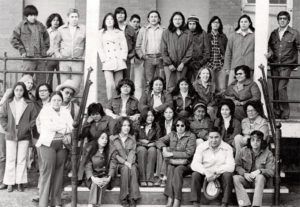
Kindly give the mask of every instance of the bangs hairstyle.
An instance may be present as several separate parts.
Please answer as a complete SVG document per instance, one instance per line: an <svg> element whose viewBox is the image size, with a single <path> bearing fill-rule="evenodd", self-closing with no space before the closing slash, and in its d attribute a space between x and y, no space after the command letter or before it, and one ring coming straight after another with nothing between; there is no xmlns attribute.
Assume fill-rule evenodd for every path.
<svg viewBox="0 0 300 207"><path fill-rule="evenodd" d="M181 116L177 118L175 119L177 120L173 121L172 131L177 132L176 129L176 124L179 122L177 121L181 121L185 126L185 131L189 131L190 129L190 123L187 118L185 118Z"/></svg>
<svg viewBox="0 0 300 207"><path fill-rule="evenodd" d="M199 80L200 80L200 76L201 72L205 69L208 70L209 74L209 77L208 82L211 82L212 80L212 72L208 67L204 66L200 68L198 74L197 72L197 76L196 79Z"/></svg>
<svg viewBox="0 0 300 207"><path fill-rule="evenodd" d="M221 100L220 104L219 104L217 112L217 116L218 118L222 118L221 112L221 108L225 105L228 106L229 110L230 110L230 114L232 118L234 117L235 107L235 106L234 102L230 99L224 99L222 100Z"/></svg>
<svg viewBox="0 0 300 207"><path fill-rule="evenodd" d="M42 100L41 99L39 95L39 89L43 86L45 86L47 89L49 93L49 95L50 97L53 91L51 87L48 83L44 83L40 84L36 89L36 93L35 91L36 97L36 101Z"/></svg>
<svg viewBox="0 0 300 207"><path fill-rule="evenodd" d="M251 77L251 71L250 67L249 67L246 65L239 65L241 66L237 66L234 70L236 76L236 73L240 70L241 70L245 73L245 77L248 79L252 78Z"/></svg>
<svg viewBox="0 0 300 207"><path fill-rule="evenodd" d="M207 29L207 33L211 33L212 29L212 23L216 20L220 21L219 22L219 27L218 32L219 34L223 34L223 24L221 20L218 16L213 16L209 22L208 25Z"/></svg>
<svg viewBox="0 0 300 207"><path fill-rule="evenodd" d="M247 145L246 143L247 148L252 149L251 142L251 137L256 135L258 139L262 140L261 141L261 149L264 150L266 149L268 145L267 141L263 139L264 137L264 133L258 130L254 130L250 135L250 137L247 141Z"/></svg>
<svg viewBox="0 0 300 207"><path fill-rule="evenodd" d="M246 102L245 106L244 104L244 110L245 114L247 114L247 110L248 106L252 106L257 112L261 117L266 118L265 114L264 113L263 106L260 100L255 100L251 101Z"/></svg>
<svg viewBox="0 0 300 207"><path fill-rule="evenodd" d="M107 30L107 26L105 22L106 22L106 20L110 15L113 19L114 23L113 24L113 28L115 29L119 29L120 31L119 25L118 27L118 23L115 16L111 13L107 13L103 19L102 26L102 30L103 28L105 32Z"/></svg>
<svg viewBox="0 0 300 207"><path fill-rule="evenodd" d="M62 17L61 18L60 14L56 13L51 14L47 19L46 22L46 27L49 28L51 27L51 23L53 20L53 19L57 17L59 22L59 26L58 27L62 26L64 23Z"/></svg>
<svg viewBox="0 0 300 207"><path fill-rule="evenodd" d="M185 82L188 84L188 95L192 96L192 98L195 94L196 96L196 92L191 82L186 78L181 78L177 83L175 87L171 93L172 96L175 96L180 94L180 83Z"/></svg>
<svg viewBox="0 0 300 207"><path fill-rule="evenodd" d="M106 115L102 106L101 103L91 103L88 107L87 112L89 117L90 116L93 114L99 113L101 116L102 117Z"/></svg>
<svg viewBox="0 0 300 207"><path fill-rule="evenodd" d="M26 88L26 85L22 82L17 82L14 86L12 92L9 97L8 99L12 99L11 100L15 97L14 90L15 90L17 86L21 86L22 87L24 92L23 91L23 96L21 96L25 99L29 100L29 97L28 92Z"/></svg>
<svg viewBox="0 0 300 207"><path fill-rule="evenodd" d="M61 92L59 91L55 91L51 94L50 98L50 102L55 95L61 96L60 97L62 100L63 102L63 96Z"/></svg>
<svg viewBox="0 0 300 207"><path fill-rule="evenodd" d="M166 88L166 84L163 78L159 77L155 77L150 81L149 85L150 87L150 91L154 90L153 89L154 82L158 80L162 82L163 86L163 90L167 89Z"/></svg>
<svg viewBox="0 0 300 207"><path fill-rule="evenodd" d="M255 31L255 27L254 29L253 24L251 18L247 15L245 14L243 15L239 18L237 27L236 27L235 31L238 31L240 28L240 23L241 19L245 18L249 21L250 25L249 23L249 28L253 33Z"/></svg>
<svg viewBox="0 0 300 207"><path fill-rule="evenodd" d="M173 33L174 32L175 32L177 28L175 26L173 23L173 18L177 15L181 16L182 18L182 25L178 28L182 31L184 31L186 29L185 26L185 18L183 14L181 13L183 12L177 11L173 13L170 19L169 23L168 30Z"/></svg>
<svg viewBox="0 0 300 207"><path fill-rule="evenodd" d="M146 121L148 116L148 112L151 112L153 114L154 118L152 125L153 126L156 121L157 117L157 113L153 110L155 109L153 109L146 108L141 111L140 121L140 125L144 126L145 124L146 126Z"/></svg>
<svg viewBox="0 0 300 207"><path fill-rule="evenodd" d="M136 18L137 19L138 19L140 23L141 19L141 18L138 14L134 14L130 17L130 21L131 21Z"/></svg>
<svg viewBox="0 0 300 207"><path fill-rule="evenodd" d="M156 13L157 14L159 19L158 23L161 24L161 18L160 14L157 10L153 10L149 12L147 16L147 17L149 23L149 18L152 13Z"/></svg>
<svg viewBox="0 0 300 207"><path fill-rule="evenodd" d="M186 24L186 28L189 29L188 24L190 22L195 22L196 24L195 32L198 34L201 34L203 31L203 29L199 22L195 21L190 21Z"/></svg>
<svg viewBox="0 0 300 207"><path fill-rule="evenodd" d="M121 133L121 129L124 122L127 121L128 121L130 125L130 129L129 134L132 135L134 134L133 125L132 121L128 118L130 117L122 117L118 119L116 123L113 131L115 132L112 134L117 135L120 133Z"/></svg>
<svg viewBox="0 0 300 207"><path fill-rule="evenodd" d="M28 17L30 15L38 16L38 11L36 7L32 5L29 5L25 7L23 12L25 17Z"/></svg>
<svg viewBox="0 0 300 207"><path fill-rule="evenodd" d="M278 21L280 16L286 16L289 22L290 20L290 14L286 11L280 11L277 16L277 21Z"/></svg>
<svg viewBox="0 0 300 207"><path fill-rule="evenodd" d="M129 79L123 79L119 81L117 86L116 89L118 95L122 94L121 93L121 88L123 85L127 85L130 86L131 89L130 94L131 96L134 95L135 90L135 86L133 82L134 81L132 81Z"/></svg>
<svg viewBox="0 0 300 207"><path fill-rule="evenodd" d="M117 7L114 12L114 15L116 19L116 15L120 13L124 13L125 15L124 21L126 21L127 17L127 13L125 9L126 8L121 7Z"/></svg>

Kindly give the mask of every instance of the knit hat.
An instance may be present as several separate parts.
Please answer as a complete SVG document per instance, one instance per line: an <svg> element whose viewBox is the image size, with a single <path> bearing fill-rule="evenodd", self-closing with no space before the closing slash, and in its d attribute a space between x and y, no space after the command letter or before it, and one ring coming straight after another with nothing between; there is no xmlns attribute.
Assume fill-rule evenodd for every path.
<svg viewBox="0 0 300 207"><path fill-rule="evenodd" d="M191 15L189 18L188 16L187 23L192 22L199 22L199 18L195 15Z"/></svg>

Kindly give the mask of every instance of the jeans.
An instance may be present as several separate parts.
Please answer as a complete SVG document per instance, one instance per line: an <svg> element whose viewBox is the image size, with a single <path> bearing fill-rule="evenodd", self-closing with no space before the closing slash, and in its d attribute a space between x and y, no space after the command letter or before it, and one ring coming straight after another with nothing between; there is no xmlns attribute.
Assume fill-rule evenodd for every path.
<svg viewBox="0 0 300 207"><path fill-rule="evenodd" d="M186 76L187 71L187 67L185 65L182 71L180 72L176 70L177 71L171 71L170 72L169 67L165 66L164 69L166 81L166 87L168 92L171 92L175 87L179 79L180 79Z"/></svg>
<svg viewBox="0 0 300 207"><path fill-rule="evenodd" d="M144 70L143 61L136 58L134 60L133 72L135 89L135 97L139 100L141 97L144 90L144 84L145 80L144 79L144 75L145 71Z"/></svg>
<svg viewBox="0 0 300 207"><path fill-rule="evenodd" d="M26 163L27 159L29 144L29 140L15 141L10 140L6 140L6 162L4 178L3 183L7 185L22 184L26 183L28 182L27 173L27 167Z"/></svg>
<svg viewBox="0 0 300 207"><path fill-rule="evenodd" d="M139 174L140 181L149 181L154 182L154 172L156 164L157 155L156 151L157 151L156 147L151 147L147 148L143 146L138 146L137 149L138 164Z"/></svg>
<svg viewBox="0 0 300 207"><path fill-rule="evenodd" d="M106 83L106 90L107 98L108 100L112 98L113 94L118 83L122 78L123 80L123 71L125 70L115 71L110 71L106 70L108 71L104 71L104 75Z"/></svg>
<svg viewBox="0 0 300 207"><path fill-rule="evenodd" d="M272 79L273 91L273 99L276 100L288 100L287 88L289 80L290 79ZM289 118L290 112L289 103L274 103L274 110L276 115L280 115L282 119L283 118ZM271 69L271 75L273 76L290 77L291 73L291 69L287 67L276 67Z"/></svg>
<svg viewBox="0 0 300 207"><path fill-rule="evenodd" d="M46 62L42 60L38 60L34 61L30 60L24 60L23 63L22 68L23 66L23 72L24 70L26 75L26 71L45 71L46 69ZM46 74L40 74L36 73L35 76L35 81L36 85L43 84L41 83L46 83ZM32 75L33 77L33 74Z"/></svg>
<svg viewBox="0 0 300 207"><path fill-rule="evenodd" d="M46 70L49 71L59 71L59 61L48 61L47 63ZM53 78L54 74L48 74L47 77L48 75L47 79L47 83L51 86L52 89L53 83ZM60 74L57 74L58 85L62 84L61 83L60 76Z"/></svg>
<svg viewBox="0 0 300 207"><path fill-rule="evenodd" d="M146 57L144 61L145 76L147 87L148 89L150 81L155 77L156 77L160 76L160 72L163 68L163 62L161 57L157 57L150 55L146 55Z"/></svg>
<svg viewBox="0 0 300 207"><path fill-rule="evenodd" d="M6 147L5 134L0 133L0 184L2 184L4 176L5 170L6 153Z"/></svg>
<svg viewBox="0 0 300 207"><path fill-rule="evenodd" d="M234 175L233 180L237 199L239 206L250 206L251 204L249 197L245 189L245 187L253 187L254 185L254 194L253 199L252 206L262 206L262 204L263 192L266 181L266 179L262 174L258 174L254 181L254 182L251 183L244 178L243 176L239 175Z"/></svg>

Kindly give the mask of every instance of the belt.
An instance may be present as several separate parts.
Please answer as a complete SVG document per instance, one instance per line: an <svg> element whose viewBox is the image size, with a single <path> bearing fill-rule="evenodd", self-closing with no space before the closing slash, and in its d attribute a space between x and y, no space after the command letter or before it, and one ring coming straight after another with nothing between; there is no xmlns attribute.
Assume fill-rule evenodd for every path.
<svg viewBox="0 0 300 207"><path fill-rule="evenodd" d="M159 58L162 57L161 54L146 54L147 57L155 58Z"/></svg>

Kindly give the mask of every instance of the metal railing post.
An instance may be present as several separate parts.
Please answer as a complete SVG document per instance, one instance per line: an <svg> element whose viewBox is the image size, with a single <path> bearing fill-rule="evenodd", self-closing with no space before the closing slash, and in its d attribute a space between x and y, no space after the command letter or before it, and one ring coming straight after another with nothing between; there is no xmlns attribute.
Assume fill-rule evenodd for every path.
<svg viewBox="0 0 300 207"><path fill-rule="evenodd" d="M280 122L276 123L276 128L275 145L275 201L275 205L278 206L280 201L280 142L282 135L281 130L281 126L282 126Z"/></svg>
<svg viewBox="0 0 300 207"><path fill-rule="evenodd" d="M5 93L7 85L6 87L6 78L7 64L7 52L4 52L4 60L3 58L4 63L3 76L3 93Z"/></svg>

